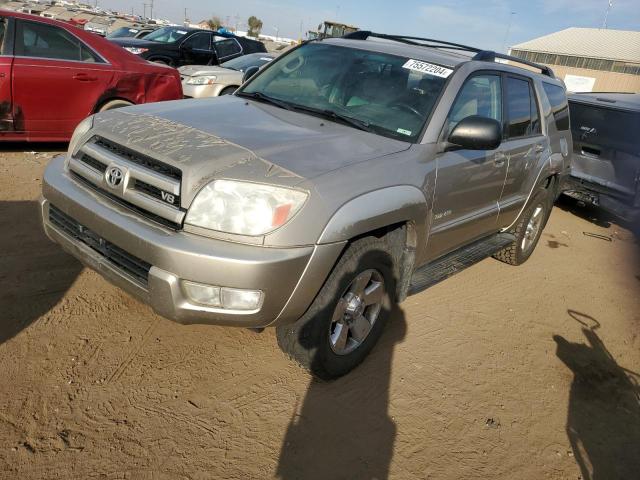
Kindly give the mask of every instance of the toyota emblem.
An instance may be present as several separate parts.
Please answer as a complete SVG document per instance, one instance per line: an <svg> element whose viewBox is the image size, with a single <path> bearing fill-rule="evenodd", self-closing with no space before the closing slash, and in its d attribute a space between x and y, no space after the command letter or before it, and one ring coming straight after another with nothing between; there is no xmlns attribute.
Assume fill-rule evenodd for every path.
<svg viewBox="0 0 640 480"><path fill-rule="evenodd" d="M110 167L106 173L106 181L108 185L112 188L116 188L120 186L124 179L124 172L120 168L116 167Z"/></svg>

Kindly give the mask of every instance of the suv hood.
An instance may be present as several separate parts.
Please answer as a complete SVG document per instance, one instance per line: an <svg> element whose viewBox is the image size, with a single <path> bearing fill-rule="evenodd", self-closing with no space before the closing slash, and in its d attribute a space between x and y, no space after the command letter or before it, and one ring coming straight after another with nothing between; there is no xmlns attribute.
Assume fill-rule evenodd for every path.
<svg viewBox="0 0 640 480"><path fill-rule="evenodd" d="M183 173L182 199L185 206L189 204L196 192L209 181L221 177L292 186L334 170L368 160L408 149L412 144L362 131L306 114L289 111L231 95L209 99L187 100L143 105L105 112L95 116L93 134L102 136L133 150L179 168Z"/></svg>

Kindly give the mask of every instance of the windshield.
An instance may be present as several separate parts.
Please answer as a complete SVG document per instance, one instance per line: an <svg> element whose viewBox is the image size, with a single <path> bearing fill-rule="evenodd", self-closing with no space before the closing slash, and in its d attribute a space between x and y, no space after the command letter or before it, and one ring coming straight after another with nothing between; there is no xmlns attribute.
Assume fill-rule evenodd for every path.
<svg viewBox="0 0 640 480"><path fill-rule="evenodd" d="M277 60L243 89L238 94L255 94L284 102L293 107L304 107L324 112L331 112L355 120L376 133L409 141L416 141L433 108L451 70L441 67L403 57L325 44L312 43L303 46L282 58Z"/></svg>
<svg viewBox="0 0 640 480"><path fill-rule="evenodd" d="M243 72L248 68L252 66L260 67L273 59L263 54L250 54L248 55L242 56L228 61L221 64L220 66L224 68L235 70Z"/></svg>
<svg viewBox="0 0 640 480"><path fill-rule="evenodd" d="M164 27L153 32L149 34L144 39L147 40L164 43L174 43L179 40L183 38L188 32L182 29L174 27Z"/></svg>
<svg viewBox="0 0 640 480"><path fill-rule="evenodd" d="M120 27L107 36L107 38L116 38L135 37L135 35L141 30L134 28L124 27Z"/></svg>

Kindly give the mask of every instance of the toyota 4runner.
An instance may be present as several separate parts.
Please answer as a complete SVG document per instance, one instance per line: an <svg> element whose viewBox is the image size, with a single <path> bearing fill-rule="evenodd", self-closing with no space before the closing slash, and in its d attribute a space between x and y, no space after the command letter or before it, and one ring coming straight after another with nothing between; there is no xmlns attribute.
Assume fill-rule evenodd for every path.
<svg viewBox="0 0 640 480"><path fill-rule="evenodd" d="M276 326L279 346L317 376L327 379L343 375L360 363L379 338L392 305L489 256L516 266L527 260L538 242L568 163L571 142L564 85L547 67L466 46L426 39L357 32L344 38L309 41L270 63L258 73L247 71L244 85L233 95L205 100L187 100L126 108L94 115L77 127L66 156L55 158L47 168L43 184L42 215L47 236L115 284L152 306L159 314L182 323L199 323L257 328Z"/></svg>

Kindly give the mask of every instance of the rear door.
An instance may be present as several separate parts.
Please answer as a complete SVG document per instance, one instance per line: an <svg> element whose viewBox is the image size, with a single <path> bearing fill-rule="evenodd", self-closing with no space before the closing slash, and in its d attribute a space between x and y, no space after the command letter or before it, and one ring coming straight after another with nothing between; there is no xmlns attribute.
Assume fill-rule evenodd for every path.
<svg viewBox="0 0 640 480"><path fill-rule="evenodd" d="M459 149L440 154L437 158L438 169L434 208L434 215L429 244L430 256L437 257L481 237L497 232L498 202L503 188L507 166L500 147L492 151L468 150ZM466 80L451 108L445 129L446 137L463 118L477 115L503 122L502 91L502 75L496 72L482 72L474 74Z"/></svg>
<svg viewBox="0 0 640 480"><path fill-rule="evenodd" d="M0 16L0 132L4 132L13 130L13 116L12 99L11 76L11 72L13 60L11 45L9 45L8 36L8 19L4 17Z"/></svg>
<svg viewBox="0 0 640 480"><path fill-rule="evenodd" d="M219 40L214 42L214 47L217 55L218 63L222 63L224 62L242 55L243 53L243 49L237 40L230 38Z"/></svg>
<svg viewBox="0 0 640 480"><path fill-rule="evenodd" d="M507 74L504 81L505 87L505 106L506 120L502 149L506 156L507 166L506 180L500 200L500 209L499 224L500 228L508 226L514 221L525 203L529 195L532 181L537 174L536 169L539 165L541 156L548 146L548 139L542 134L540 108L533 84L530 78L523 76Z"/></svg>
<svg viewBox="0 0 640 480"><path fill-rule="evenodd" d="M80 121L91 113L107 88L113 75L112 66L69 31L58 26L32 21L16 20L15 55L12 79L14 106L14 113L19 110L23 119L23 128L31 135L50 138L65 138L69 136Z"/></svg>
<svg viewBox="0 0 640 480"><path fill-rule="evenodd" d="M571 175L603 187L615 193L626 195L635 195L640 174L640 113L569 100L574 151L571 167Z"/></svg>
<svg viewBox="0 0 640 480"><path fill-rule="evenodd" d="M212 46L212 34L208 32L197 32L185 39L181 45L181 63L184 65L206 65L210 64L214 54Z"/></svg>

